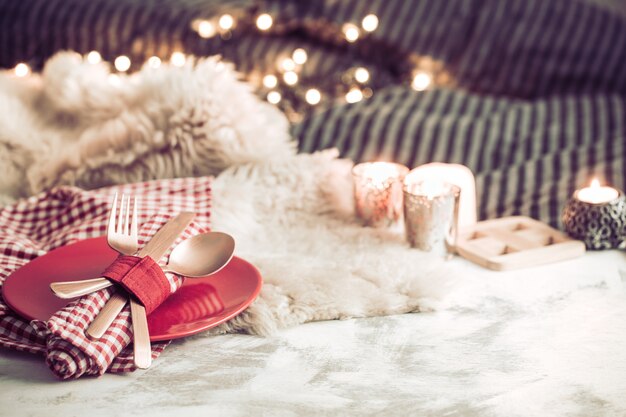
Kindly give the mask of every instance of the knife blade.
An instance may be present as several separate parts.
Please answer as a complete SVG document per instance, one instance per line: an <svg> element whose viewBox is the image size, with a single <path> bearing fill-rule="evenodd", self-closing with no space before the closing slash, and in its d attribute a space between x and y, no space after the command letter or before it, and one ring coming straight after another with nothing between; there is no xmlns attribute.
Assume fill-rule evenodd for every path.
<svg viewBox="0 0 626 417"><path fill-rule="evenodd" d="M148 242L138 253L137 256L142 258L148 256L152 257L156 263L166 253L169 248L190 223L195 215L193 212L181 212L174 218L168 221Z"/></svg>
<svg viewBox="0 0 626 417"><path fill-rule="evenodd" d="M175 217L171 219L157 231L157 232L137 254L140 257L151 256L157 262L189 224L195 215L195 213L189 212L181 212ZM87 334L95 338L100 338L109 327L115 318L121 311L126 301L124 297L114 295L96 317L87 330ZM101 278L102 282L102 288L112 285L112 282L105 278ZM88 286L87 290L93 286L93 282L85 284ZM74 294L79 294L79 292L74 292Z"/></svg>
<svg viewBox="0 0 626 417"><path fill-rule="evenodd" d="M133 333L133 354L135 366L141 369L147 369L151 364L151 347L145 307L141 304L131 295L130 297L131 317ZM171 220L157 232L149 242L141 249L137 255L142 258L148 256L152 257L156 263L165 253L191 221L196 214L188 212L182 212L178 216Z"/></svg>

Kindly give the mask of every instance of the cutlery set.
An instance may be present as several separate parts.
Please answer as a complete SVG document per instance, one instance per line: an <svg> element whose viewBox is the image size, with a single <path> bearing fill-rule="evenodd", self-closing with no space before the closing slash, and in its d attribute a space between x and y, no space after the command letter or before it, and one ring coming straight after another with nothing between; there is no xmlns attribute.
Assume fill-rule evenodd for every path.
<svg viewBox="0 0 626 417"><path fill-rule="evenodd" d="M145 291L157 286L167 286L164 273L170 272L186 277L202 277L216 273L229 263L234 253L235 241L230 235L219 232L202 233L185 240L173 248L166 265L160 266L156 264L191 222L195 214L190 212L182 212L170 220L139 250L137 200L125 195L121 196L118 209L118 197L116 193L113 201L107 229L107 244L121 255L118 257L119 265L115 263L108 269L119 270L127 267L122 264L128 263L133 264L128 268L131 272L138 268L148 268L148 272L127 282L123 278L119 281L105 277L101 277L76 281L54 282L49 285L52 290L59 298L73 298L106 288L117 283L123 283L107 302L85 332L92 338L101 338L128 301L130 303L133 338L134 363L137 368L146 369L151 365L151 348L146 313L146 306L135 296L122 287L138 287ZM152 300L154 294L148 294L148 299ZM161 277L162 282L158 283L156 277Z"/></svg>

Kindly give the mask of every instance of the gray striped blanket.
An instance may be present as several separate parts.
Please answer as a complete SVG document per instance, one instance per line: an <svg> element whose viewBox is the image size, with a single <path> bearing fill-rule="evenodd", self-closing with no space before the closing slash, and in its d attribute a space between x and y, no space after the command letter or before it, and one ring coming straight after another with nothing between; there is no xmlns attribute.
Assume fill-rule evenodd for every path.
<svg viewBox="0 0 626 417"><path fill-rule="evenodd" d="M303 153L336 146L344 156L357 160L390 159L412 167L430 161L456 162L469 166L477 175L480 219L522 213L558 226L561 208L571 193L594 176L616 187L626 189L626 43L626 4L622 0L606 1L558 0L315 0L227 1L205 0L0 0L0 66L9 68L22 61L36 68L58 50L70 49L85 53L96 49L108 61L123 53L139 64L154 54L166 60L175 50L198 56L220 54L248 78L275 71L276 62L299 46L308 50L309 58L300 75L300 85L319 88L325 96L342 96L337 87L341 73L358 65L370 70L372 97L351 105L340 99L309 108L297 93L291 99L300 116L291 126ZM439 66L448 78L425 91L417 92L409 88L411 74L424 56ZM233 14L239 24L228 36L201 38L192 26L195 19L210 19L225 13ZM373 33L351 45L340 36L343 23L358 23L370 12L379 16L379 26ZM264 11L274 16L274 28L262 34L254 26L254 16Z"/></svg>

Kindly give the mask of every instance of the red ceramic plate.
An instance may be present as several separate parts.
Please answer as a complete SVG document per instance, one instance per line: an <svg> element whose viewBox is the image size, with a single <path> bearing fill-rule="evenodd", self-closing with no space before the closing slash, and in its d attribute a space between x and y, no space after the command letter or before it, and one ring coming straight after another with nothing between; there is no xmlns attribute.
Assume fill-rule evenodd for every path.
<svg viewBox="0 0 626 417"><path fill-rule="evenodd" d="M254 266L240 258L233 257L230 263L216 274L200 278L187 278L179 290L171 296L147 318L152 342L174 339L192 335L218 325L232 318L248 307L259 294L262 284L261 275ZM3 297L9 307L28 320L36 319L45 320L69 302L56 297L48 287L51 282L76 280L96 277L116 258L117 253L108 247L105 236L81 241L52 251L30 262L8 277L2 287Z"/></svg>

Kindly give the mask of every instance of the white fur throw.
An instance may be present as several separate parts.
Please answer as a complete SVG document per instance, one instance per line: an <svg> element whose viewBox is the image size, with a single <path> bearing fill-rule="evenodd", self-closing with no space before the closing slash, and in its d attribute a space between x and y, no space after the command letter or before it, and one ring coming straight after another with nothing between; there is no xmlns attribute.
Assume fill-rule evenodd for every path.
<svg viewBox="0 0 626 417"><path fill-rule="evenodd" d="M60 184L80 186L86 188L152 179L216 174L228 166L247 162L289 157L295 153L295 146L288 133L288 122L282 113L273 106L258 99L247 84L239 81L231 66L214 57L180 68L164 65L156 70L146 68L132 75L110 76L107 64L89 64L74 53L65 52L56 55L47 62L42 75L35 74L23 79L11 76L10 71L0 75L0 164L4 171L0 179L0 193L5 203Z"/></svg>
<svg viewBox="0 0 626 417"><path fill-rule="evenodd" d="M337 160L337 151L296 155L285 117L274 107L257 99L247 85L237 80L232 68L213 58L182 68L145 69L137 74L110 81L107 66L87 64L72 53L62 53L48 62L42 75L20 80L4 73L0 78L0 164L8 168L0 178L0 192L7 202L59 184L70 184L90 188L111 184L170 177L215 175L212 229L232 233L237 241L237 255L257 265L264 277L264 287L257 301L247 311L212 332L240 331L261 334L308 321L411 312L430 307L445 292L450 279L444 279L439 262L418 251L410 249L402 236L383 230L362 227L354 217L349 161Z"/></svg>
<svg viewBox="0 0 626 417"><path fill-rule="evenodd" d="M425 253L410 248L402 235L386 230L363 227L355 218L352 199L351 163L335 159L336 152L329 151L310 155L299 155L287 160L250 164L229 169L217 177L214 184L213 229L231 233L237 241L237 254L258 267L265 281L260 298L245 312L221 327L217 331L242 331L267 335L278 328L291 326L309 321L394 314L419 311L434 307L442 300L454 281L449 267Z"/></svg>

